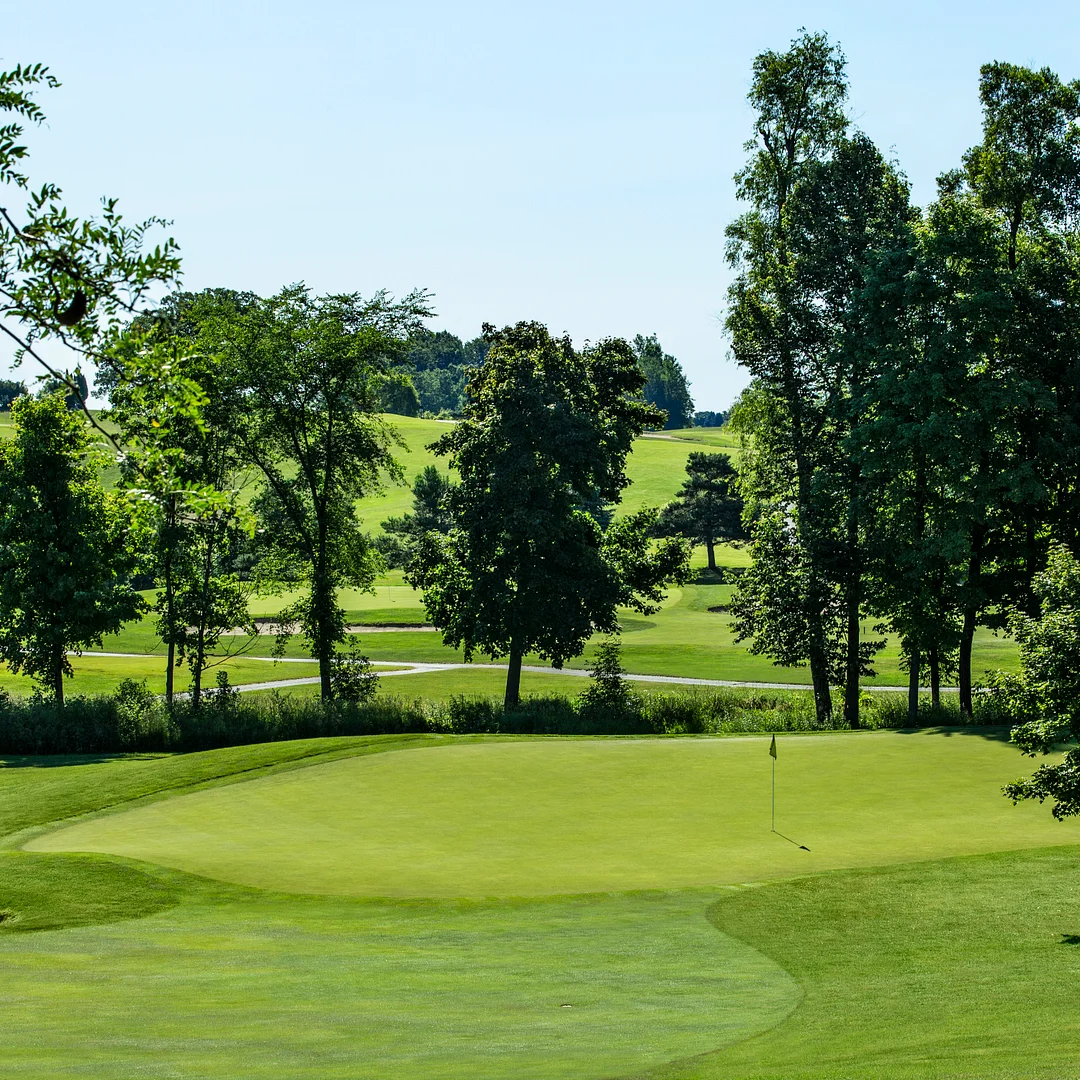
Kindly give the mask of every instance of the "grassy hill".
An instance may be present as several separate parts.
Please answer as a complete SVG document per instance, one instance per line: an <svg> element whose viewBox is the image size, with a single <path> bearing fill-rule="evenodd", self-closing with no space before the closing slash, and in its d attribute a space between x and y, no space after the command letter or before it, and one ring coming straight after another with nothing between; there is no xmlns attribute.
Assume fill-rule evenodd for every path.
<svg viewBox="0 0 1080 1080"><path fill-rule="evenodd" d="M660 506L673 499L684 479L687 457L694 451L730 451L734 449L731 437L723 434L722 429L688 429L647 435L636 440L628 465L628 475L632 482L618 509L619 514L633 512L645 506ZM411 506L411 482L429 463L448 472L447 462L436 457L426 448L448 429L450 422L388 415L387 419L399 433L405 445L397 458L405 468L407 486L389 486L383 494L361 500L358 507L366 527L373 532L381 531L379 523L388 517L410 512Z"/></svg>

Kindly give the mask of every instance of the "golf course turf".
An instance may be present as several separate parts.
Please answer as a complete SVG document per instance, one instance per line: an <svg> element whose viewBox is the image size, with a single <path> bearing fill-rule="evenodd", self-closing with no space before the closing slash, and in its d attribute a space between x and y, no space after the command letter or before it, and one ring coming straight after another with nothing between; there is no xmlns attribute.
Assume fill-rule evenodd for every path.
<svg viewBox="0 0 1080 1080"><path fill-rule="evenodd" d="M1044 806L1011 807L999 786L1031 767L997 732L791 735L777 740L777 830L812 849L806 852L769 831L770 761L762 738L584 739L425 736L305 741L187 755L91 760L14 759L0 770L0 828L33 851L0 853L0 983L5 1014L1 1075L128 1077L578 1078L1074 1077L1077 1073L1075 992L1080 974L1080 822L1055 823Z"/></svg>

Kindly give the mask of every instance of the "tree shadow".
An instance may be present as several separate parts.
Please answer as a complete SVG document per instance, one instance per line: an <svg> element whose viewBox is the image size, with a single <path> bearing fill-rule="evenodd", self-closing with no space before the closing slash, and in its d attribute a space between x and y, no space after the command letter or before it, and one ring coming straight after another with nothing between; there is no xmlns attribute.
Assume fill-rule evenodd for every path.
<svg viewBox="0 0 1080 1080"><path fill-rule="evenodd" d="M10 755L0 754L0 770L11 768L49 768L97 764L122 759L159 757L157 754L98 753L94 754L21 755Z"/></svg>
<svg viewBox="0 0 1080 1080"><path fill-rule="evenodd" d="M1080 945L1080 934L1061 934L1061 940L1058 944L1073 946Z"/></svg>
<svg viewBox="0 0 1080 1080"><path fill-rule="evenodd" d="M976 737L988 740L1009 743L1012 726L1006 725L983 725L971 724L953 726L937 725L897 728L890 729L898 734L911 735L918 735L929 734L947 737L961 736Z"/></svg>

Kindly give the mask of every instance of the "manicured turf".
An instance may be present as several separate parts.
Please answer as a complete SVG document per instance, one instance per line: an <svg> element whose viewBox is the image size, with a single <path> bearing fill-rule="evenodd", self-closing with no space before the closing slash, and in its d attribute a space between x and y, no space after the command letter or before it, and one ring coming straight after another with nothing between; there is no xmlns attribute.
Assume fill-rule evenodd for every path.
<svg viewBox="0 0 1080 1080"><path fill-rule="evenodd" d="M807 991L794 1016L778 1028L724 1052L656 1073L665 1080L924 1080L934 1078L1070 1080L1080 1074L1080 1017L1075 1006L1080 958L1080 849L1070 848L974 857L806 879L726 895L709 912L717 927L779 959Z"/></svg>
<svg viewBox="0 0 1080 1080"><path fill-rule="evenodd" d="M10 759L0 771L0 833L132 801L137 808L89 819L77 828L129 825L137 832L156 814L184 831L190 806L202 806L211 847L230 831L237 862L254 848L279 885L288 874L282 862L307 858L274 834L296 832L312 799L322 804L318 826L341 841L323 880L363 877L341 865L370 857L385 879L416 880L418 865L447 882L482 872L475 894L497 892L482 877L509 850L515 858L498 883L521 893L586 875L620 890L527 899L372 899L264 892L99 855L0 854L0 979L4 988L3 1076L51 1078L72 1071L100 1077L350 1077L392 1080L652 1077L656 1080L858 1080L936 1078L1072 1080L1078 1073L1076 990L1080 951L1080 847L1065 846L941 860L946 852L1077 842L1077 825L1053 823L1044 807L1011 808L997 793L998 783L1028 765L1001 741L976 734L886 734L780 738L778 826L815 850L801 853L750 820L767 814L764 739L588 740L421 737L315 740L179 756L105 759ZM689 851L776 869L785 850L805 873L766 885L672 890ZM836 859L885 862L905 857L917 863L806 875ZM654 892L624 891L660 870L669 880ZM734 781L752 776L752 797Z"/></svg>
<svg viewBox="0 0 1080 1080"><path fill-rule="evenodd" d="M224 788L213 789L84 822L32 841L31 850L110 852L249 886L302 892L408 897L519 896L686 887L777 878L839 868L1080 841L1080 823L1058 824L1039 806L1013 807L1000 796L1000 786L1024 769L1017 751L995 737L889 733L781 738L779 742L777 829L810 851L770 833L770 764L766 739L546 740L490 741L346 760Z"/></svg>
<svg viewBox="0 0 1080 1080"><path fill-rule="evenodd" d="M79 1076L330 1078L399 1080L610 1077L709 1050L773 1027L798 1003L799 987L774 961L712 928L705 916L707 898L697 894L600 897L509 903L387 903L284 897L195 888L181 905L138 922L0 939L4 1002L4 1076L56 1077L78 1064ZM58 1021L43 1025L43 1008Z"/></svg>

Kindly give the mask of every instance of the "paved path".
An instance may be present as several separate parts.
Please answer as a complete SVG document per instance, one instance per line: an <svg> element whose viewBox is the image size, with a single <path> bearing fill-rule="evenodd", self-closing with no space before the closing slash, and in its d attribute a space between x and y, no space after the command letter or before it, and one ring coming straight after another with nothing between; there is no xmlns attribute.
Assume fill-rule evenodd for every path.
<svg viewBox="0 0 1080 1080"><path fill-rule="evenodd" d="M735 680L718 680L660 675L625 673L624 678L628 681L670 685L775 690L811 690L810 684ZM379 660L371 662L373 667L391 667L396 670L378 671L380 677L402 676L459 669L485 669L506 671L506 665L493 663L433 663ZM234 688L241 692L247 692L316 684L320 681L317 676L254 683L238 684ZM522 671L588 678L588 670L524 665ZM244 659L281 663L312 664L318 662L310 658L243 656ZM907 691L907 685L868 685L861 688L871 692L898 693ZM142 658L161 655L111 652L88 652L83 655L111 657ZM942 692L956 693L959 689L955 687L941 687Z"/></svg>

